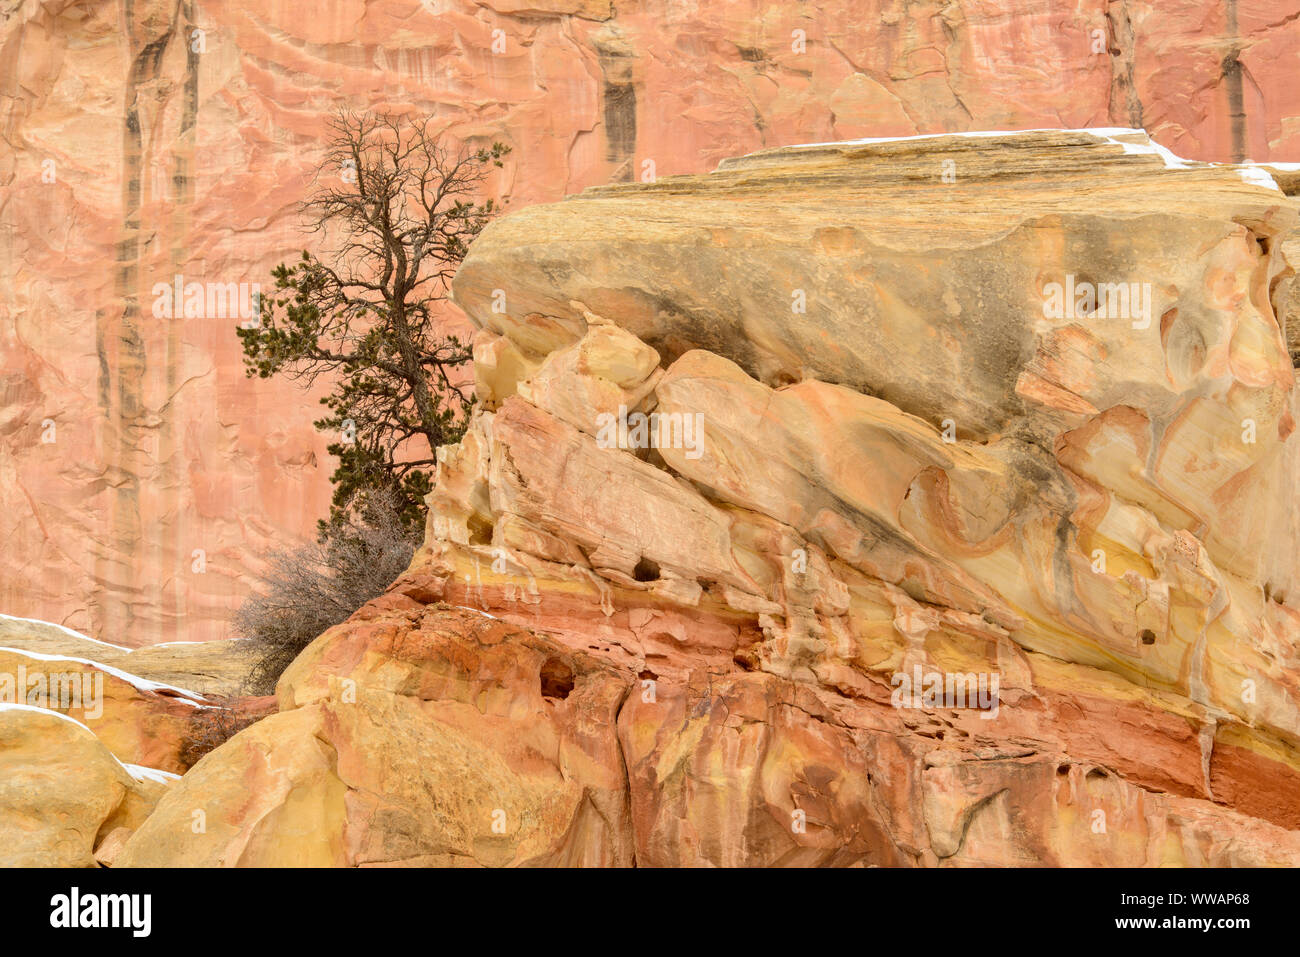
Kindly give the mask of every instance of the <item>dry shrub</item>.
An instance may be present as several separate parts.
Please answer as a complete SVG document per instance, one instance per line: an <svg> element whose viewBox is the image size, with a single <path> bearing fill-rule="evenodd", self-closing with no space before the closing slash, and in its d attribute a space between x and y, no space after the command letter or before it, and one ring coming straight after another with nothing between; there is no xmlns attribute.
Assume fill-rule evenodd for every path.
<svg viewBox="0 0 1300 957"><path fill-rule="evenodd" d="M186 735L181 742L180 758L186 769L192 768L204 755L220 746L240 731L259 720L264 715L256 713L250 713L226 707L209 707L196 710Z"/></svg>
<svg viewBox="0 0 1300 957"><path fill-rule="evenodd" d="M274 554L259 591L249 598L235 615L235 633L249 640L253 662L246 684L246 692L256 695L272 694L279 676L310 642L334 625L341 623L368 601L383 593L407 568L420 540L419 531L402 517L399 500L386 492L372 492L350 512L357 517L331 525L321 540L298 549Z"/></svg>

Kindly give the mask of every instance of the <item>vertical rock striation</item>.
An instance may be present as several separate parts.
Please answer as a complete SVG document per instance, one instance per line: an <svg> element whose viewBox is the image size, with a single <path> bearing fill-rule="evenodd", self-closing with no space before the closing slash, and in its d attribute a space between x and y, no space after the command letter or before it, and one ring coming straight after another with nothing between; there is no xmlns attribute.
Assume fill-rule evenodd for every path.
<svg viewBox="0 0 1300 957"><path fill-rule="evenodd" d="M129 646L226 637L228 615L247 591L247 571L270 546L308 534L327 506L326 438L313 433L318 404L290 383L245 381L232 315L156 316L154 286L175 280L215 284L266 282L272 265L295 256L302 243L294 207L319 169L325 116L335 107L417 109L443 119L456 136L509 142L513 161L491 188L515 208L558 199L591 185L707 171L728 155L791 143L951 130L1143 125L1179 153L1205 160L1271 159L1300 153L1300 123L1291 115L1300 0L1216 6L1185 0L1016 0L1006 3L815 0L799 4L610 2L593 0L345 0L304 15L299 5L278 0L119 0L89 4L55 0L22 0L0 19L0 113L7 147L0 156L0 460L0 609L51 619Z"/></svg>

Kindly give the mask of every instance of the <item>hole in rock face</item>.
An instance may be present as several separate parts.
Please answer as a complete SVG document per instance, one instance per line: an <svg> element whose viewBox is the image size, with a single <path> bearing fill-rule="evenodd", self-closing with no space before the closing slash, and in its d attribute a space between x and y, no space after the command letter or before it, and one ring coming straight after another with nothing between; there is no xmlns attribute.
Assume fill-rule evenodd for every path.
<svg viewBox="0 0 1300 957"><path fill-rule="evenodd" d="M1069 764L1060 764L1057 769L1057 775L1068 775L1069 771Z"/></svg>
<svg viewBox="0 0 1300 957"><path fill-rule="evenodd" d="M647 558L642 557L634 568L633 576L637 582L649 582L658 580L660 575L660 568L657 563Z"/></svg>
<svg viewBox="0 0 1300 957"><path fill-rule="evenodd" d="M565 700L573 690L575 683L572 668L560 659L556 658L549 658L543 663L540 673L541 692L543 697L558 700Z"/></svg>
<svg viewBox="0 0 1300 957"><path fill-rule="evenodd" d="M467 522L469 534L469 543L473 545L490 545L492 540L493 527L491 523L484 521L476 515L471 515Z"/></svg>
<svg viewBox="0 0 1300 957"><path fill-rule="evenodd" d="M1143 645L1152 645L1156 642L1156 637L1153 631L1149 629L1144 629L1141 633L1141 640Z"/></svg>

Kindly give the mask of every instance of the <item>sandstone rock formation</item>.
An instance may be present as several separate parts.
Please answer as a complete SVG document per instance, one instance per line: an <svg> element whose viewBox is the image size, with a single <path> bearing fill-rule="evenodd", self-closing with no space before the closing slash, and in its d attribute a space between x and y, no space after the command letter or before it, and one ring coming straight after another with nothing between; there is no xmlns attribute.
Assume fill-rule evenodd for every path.
<svg viewBox="0 0 1300 957"><path fill-rule="evenodd" d="M463 442L442 451L424 548L390 592L317 640L281 678L278 713L203 758L119 850L116 865L1206 865L1300 865L1300 741L1296 395L1285 332L1300 205L1260 168L1184 163L1136 132L1117 129L844 143L766 151L724 163L716 174L605 188L510 215L483 233L455 280L455 297L474 323L479 412ZM188 827L196 808L206 813L206 833Z"/></svg>
<svg viewBox="0 0 1300 957"><path fill-rule="evenodd" d="M1137 785L1101 765L1032 749L1044 725L1056 724L1054 746L1061 749L1081 706L1115 713L1107 730L1121 736L1135 732L1160 711L1146 702L1115 705L1104 687L1053 695L1009 732L1017 744L947 747L936 736L953 729L954 713L907 719L883 700L847 702L821 689L761 673L695 674L681 681L644 679L605 660L605 649L577 650L470 609L423 604L395 593L319 639L281 684L282 713L265 719L207 756L177 784L119 852L115 866L686 866L985 864L1263 866L1300 861L1300 834L1214 804ZM1070 744L1083 756L1093 732L1076 727ZM1092 833L1098 809L1108 815L1106 834ZM790 830L797 810L805 814L805 832ZM203 812L204 831L192 827L195 811ZM656 680L654 700L647 701L646 680ZM1176 762L1172 744L1157 760Z"/></svg>
<svg viewBox="0 0 1300 957"><path fill-rule="evenodd" d="M625 865L633 861L627 792L615 725L631 677L593 656L579 655L474 611L426 609L407 599L408 612L395 614L369 607L346 625L333 629L311 646L280 681L280 713L264 719L200 761L173 795L126 844L117 866ZM194 809L204 810L207 830L196 834L189 825Z"/></svg>
<svg viewBox="0 0 1300 957"><path fill-rule="evenodd" d="M219 665L208 683L218 688L232 683L236 669L245 666L244 656L234 653L229 642L208 643L225 650L166 644L133 652L43 621L0 616L0 866L113 866L118 853L166 789L203 755L241 728L274 710L273 702L257 698L221 695L207 696L125 671L121 666L154 661L167 673L199 677L189 667Z"/></svg>
<svg viewBox="0 0 1300 957"><path fill-rule="evenodd" d="M62 626L43 621L0 615L0 698L62 711L89 726L121 760L179 773L239 727L274 711L274 698L244 694L251 659L244 640L169 643L131 649L99 641ZM26 692L17 690L26 676ZM70 706L69 699L87 698Z"/></svg>
<svg viewBox="0 0 1300 957"><path fill-rule="evenodd" d="M231 697L241 693L249 668L249 655L241 638L204 642L174 642L133 649L97 640L68 628L39 620L0 615L0 647L19 651L92 660L99 665L116 668L150 682L178 686L205 696Z"/></svg>
<svg viewBox="0 0 1300 957"><path fill-rule="evenodd" d="M0 865L8 867L93 867L98 862L110 862L123 841L144 819L174 777L149 769L122 765L89 729L72 719L45 708L16 704L0 704Z"/></svg>
<svg viewBox="0 0 1300 957"><path fill-rule="evenodd" d="M1300 155L1300 121L1293 115L1300 0L1208 4L1194 0L942 0L811 0L797 4L580 0L342 0L312 9L281 2L17 0L0 21L0 105L7 149L0 151L0 450L0 609L56 620L118 644L226 638L226 623L265 550L308 533L327 507L327 437L314 434L315 398L284 382L245 381L231 315L176 320L153 314L157 282L266 283L269 269L302 246L294 205L319 167L324 117L335 107L420 109L444 119L458 137L506 140L515 152L492 192L519 208L603 183L708 171L727 155L792 143L955 130L1142 125L1181 154L1205 160L1269 160Z"/></svg>
<svg viewBox="0 0 1300 957"><path fill-rule="evenodd" d="M174 773L185 771L184 748L199 711L211 706L205 701L179 689L140 680L124 672L86 660L19 652L0 647L0 684L4 700L59 712L83 724L121 761Z"/></svg>

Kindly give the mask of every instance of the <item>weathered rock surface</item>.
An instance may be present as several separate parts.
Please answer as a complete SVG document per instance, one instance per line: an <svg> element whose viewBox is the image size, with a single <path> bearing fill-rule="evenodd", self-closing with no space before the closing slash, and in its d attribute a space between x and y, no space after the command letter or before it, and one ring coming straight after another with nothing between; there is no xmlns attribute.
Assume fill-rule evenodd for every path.
<svg viewBox="0 0 1300 957"><path fill-rule="evenodd" d="M1195 741L1190 722L1160 729L1173 738L1149 769L1124 740L1161 715L1152 702L1114 703L1091 690L1053 695L1002 731L1016 744L995 744L978 718L963 723L957 711L909 718L881 699L852 703L824 689L760 673L696 674L683 681L642 678L601 660L606 648L578 651L475 611L393 597L321 637L281 682L281 709L210 754L174 786L117 855L115 866L373 866L628 865L652 866L881 865L1268 866L1300 861L1300 834L1204 800L1181 797L1153 787L1193 773L1178 766L1180 745ZM1109 712L1119 757L1073 724L1088 706ZM1050 742L1085 759L1034 749ZM1146 787L1107 769L1121 767Z"/></svg>
<svg viewBox="0 0 1300 957"><path fill-rule="evenodd" d="M286 673L280 684L281 713L264 719L200 761L123 850L116 866L332 866L625 865L633 859L628 803L615 722L632 677L590 656L577 654L474 611L426 610L407 600L412 610L403 614L365 612L323 636ZM190 825L195 808L205 812L206 830L198 835Z"/></svg>
<svg viewBox="0 0 1300 957"><path fill-rule="evenodd" d="M124 766L87 727L72 719L44 708L0 703L0 867L92 867L99 863L111 863L121 841L141 824L173 777L150 769Z"/></svg>
<svg viewBox="0 0 1300 957"><path fill-rule="evenodd" d="M165 790L202 756L246 725L275 711L274 700L240 696L205 697L187 689L151 680L79 654L93 654L121 664L133 663L136 654L46 622L0 616L0 866L114 866L119 852ZM170 645L141 650L166 665Z"/></svg>
<svg viewBox="0 0 1300 957"><path fill-rule="evenodd" d="M830 0L775 4L562 0L345 0L312 9L266 0L76 4L60 0L22 0L0 22L0 110L7 136L0 162L0 521L0 609L58 620L94 635L134 645L226 637L229 614L248 591L248 574L268 548L309 533L328 505L326 438L313 433L317 402L286 381L245 381L233 318L167 319L152 314L156 282L264 283L273 264L294 256L302 243L294 207L320 164L325 116L337 105L418 109L445 119L457 136L503 139L515 149L492 192L519 208L602 183L708 171L725 157L773 145L950 130L1142 125L1182 155L1215 161L1288 159L1300 154L1300 120L1293 115L1300 0L1221 4L1189 0L1036 0L917 2ZM937 355L929 382L943 380L945 343L938 338L914 344ZM819 238L830 250L846 238L829 232ZM971 381L969 403L988 402Z"/></svg>
<svg viewBox="0 0 1300 957"><path fill-rule="evenodd" d="M86 660L21 652L0 647L0 700L42 708L61 713L86 726L121 761L181 774L187 766L183 755L199 711L213 706L208 701L181 689L145 681L127 673Z"/></svg>
<svg viewBox="0 0 1300 957"><path fill-rule="evenodd" d="M280 680L280 711L203 758L118 853L117 865L219 864L1056 865L1300 865L1300 699L1296 399L1284 328L1299 205L1257 170L1178 163L1138 134L1108 131L845 144L759 153L703 177L597 190L554 207L532 207L489 227L456 277L456 298L481 329L475 346L481 409L463 442L442 452L424 549L390 592L317 640ZM991 700L899 698L899 677L996 679ZM1052 283L1137 284L1131 303L1054 311ZM660 415L656 432L609 426L628 411ZM189 827L195 808L208 814L206 834Z"/></svg>
<svg viewBox="0 0 1300 957"><path fill-rule="evenodd" d="M40 654L92 660L98 664L119 669L150 682L178 686L205 696L229 697L241 694L249 668L249 662L242 639L231 639L202 642L174 642L137 648L129 648L94 639L67 628L44 621L0 615L0 647Z"/></svg>

